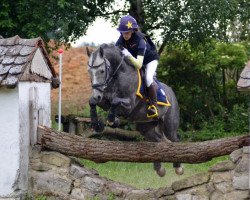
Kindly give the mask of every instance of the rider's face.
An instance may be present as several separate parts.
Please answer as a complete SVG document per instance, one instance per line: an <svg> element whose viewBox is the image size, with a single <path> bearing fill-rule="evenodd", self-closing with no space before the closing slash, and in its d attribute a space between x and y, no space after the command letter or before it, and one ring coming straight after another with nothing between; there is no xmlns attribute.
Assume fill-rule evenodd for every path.
<svg viewBox="0 0 250 200"><path fill-rule="evenodd" d="M123 32L122 35L124 39L125 40L129 40L131 38L133 31L128 31L130 32Z"/></svg>

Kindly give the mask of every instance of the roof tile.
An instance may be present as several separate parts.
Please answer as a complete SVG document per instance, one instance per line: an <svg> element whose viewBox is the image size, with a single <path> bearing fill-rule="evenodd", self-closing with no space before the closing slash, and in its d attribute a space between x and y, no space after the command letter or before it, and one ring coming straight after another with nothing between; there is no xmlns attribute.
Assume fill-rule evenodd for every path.
<svg viewBox="0 0 250 200"><path fill-rule="evenodd" d="M23 47L20 52L20 55L25 56L23 55L28 55L33 52L31 51L34 51L34 47L27 46L23 46Z"/></svg>
<svg viewBox="0 0 250 200"><path fill-rule="evenodd" d="M15 86L16 85L18 81L18 77L16 76L10 75L10 73L7 77L7 78L4 79L1 84L4 85L11 87Z"/></svg>
<svg viewBox="0 0 250 200"><path fill-rule="evenodd" d="M9 73L13 75L20 74L22 71L25 65L17 65L13 67L9 70Z"/></svg>
<svg viewBox="0 0 250 200"><path fill-rule="evenodd" d="M22 38L19 39L17 44L31 46L35 47L38 41L42 39L39 37L38 38L28 39L20 39Z"/></svg>
<svg viewBox="0 0 250 200"><path fill-rule="evenodd" d="M15 57L9 56L5 56L3 60L2 59L2 64L7 65L5 64L10 64L14 63Z"/></svg>
<svg viewBox="0 0 250 200"><path fill-rule="evenodd" d="M0 64L0 75L3 75L8 73L11 67L11 65L7 65L7 66Z"/></svg>
<svg viewBox="0 0 250 200"><path fill-rule="evenodd" d="M15 46L11 46L6 53L6 55L10 56L14 56L19 54L19 53L22 48L22 46L20 45L13 45Z"/></svg>
<svg viewBox="0 0 250 200"><path fill-rule="evenodd" d="M5 55L6 51L7 53L8 48L4 46L0 46L0 56Z"/></svg>
<svg viewBox="0 0 250 200"><path fill-rule="evenodd" d="M13 36L15 37L7 38L0 39L0 45L8 46L12 46L15 45L17 39L18 41L19 37L20 36Z"/></svg>
<svg viewBox="0 0 250 200"><path fill-rule="evenodd" d="M1 64L4 58L4 56L0 56L0 64Z"/></svg>
<svg viewBox="0 0 250 200"><path fill-rule="evenodd" d="M29 56L18 56L15 60L15 62L13 63L17 64L21 64L25 63L29 61Z"/></svg>
<svg viewBox="0 0 250 200"><path fill-rule="evenodd" d="M3 75L0 75L0 83L5 79L6 75L7 74Z"/></svg>

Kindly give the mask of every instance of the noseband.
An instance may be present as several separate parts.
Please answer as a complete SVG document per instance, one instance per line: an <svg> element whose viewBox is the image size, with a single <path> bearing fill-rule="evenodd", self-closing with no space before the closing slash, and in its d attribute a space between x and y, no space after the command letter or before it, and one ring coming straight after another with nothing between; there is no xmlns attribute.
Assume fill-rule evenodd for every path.
<svg viewBox="0 0 250 200"><path fill-rule="evenodd" d="M103 83L92 84L92 88L97 90L101 92L104 92L105 88L107 88L108 84L110 83L121 66L124 59L124 55L123 55L121 60L115 71L111 74L110 73L110 64L109 60L105 57L104 58L104 62L96 66L90 65L88 66L91 68L98 68L104 64L105 66L105 79Z"/></svg>

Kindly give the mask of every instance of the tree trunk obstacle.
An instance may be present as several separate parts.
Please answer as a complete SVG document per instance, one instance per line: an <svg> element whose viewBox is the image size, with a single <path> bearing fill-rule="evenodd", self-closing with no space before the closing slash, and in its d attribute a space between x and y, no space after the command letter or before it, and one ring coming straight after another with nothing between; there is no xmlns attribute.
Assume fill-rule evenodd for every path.
<svg viewBox="0 0 250 200"><path fill-rule="evenodd" d="M91 122L91 118L85 118L72 115L68 115L63 117L62 121L63 125L63 131L68 133L75 134L81 136L85 138L94 138L104 136L127 141L130 140L137 140L141 138L143 138L142 137L138 131L131 131L125 130L121 128L111 128L107 126L106 125L102 133L97 133L92 131L90 127ZM123 126L128 125L128 121L120 119L120 126Z"/></svg>
<svg viewBox="0 0 250 200"><path fill-rule="evenodd" d="M250 135L245 135L202 142L188 143L182 143L162 142L158 143L150 142L131 142L109 141L84 138L79 136L57 131L43 126L38 126L38 142L42 147L44 149L48 149L59 152L66 155L79 157L97 162L117 161L128 162L170 162L193 163L200 163L208 161L215 157L226 155L241 147L250 145Z"/></svg>

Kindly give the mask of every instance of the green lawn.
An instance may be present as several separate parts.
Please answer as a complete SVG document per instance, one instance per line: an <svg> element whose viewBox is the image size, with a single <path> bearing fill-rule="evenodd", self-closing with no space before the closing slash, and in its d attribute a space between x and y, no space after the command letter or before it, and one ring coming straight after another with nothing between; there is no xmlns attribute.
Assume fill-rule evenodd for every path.
<svg viewBox="0 0 250 200"><path fill-rule="evenodd" d="M91 161L85 160L81 160L82 164L83 164L88 168L93 168L99 172L100 176L106 177L112 180L127 184L141 189L153 188L157 188L169 186L175 181L188 177L200 172L204 172L208 170L211 166L220 161L228 159L228 156L225 156L216 158L208 162L199 164L182 164L185 170L184 175L180 176L176 175L173 168L171 163L163 163L166 169L166 173L165 177L161 178L157 175L153 169L153 163L134 163L114 162L110 162L99 164L97 164Z"/></svg>

